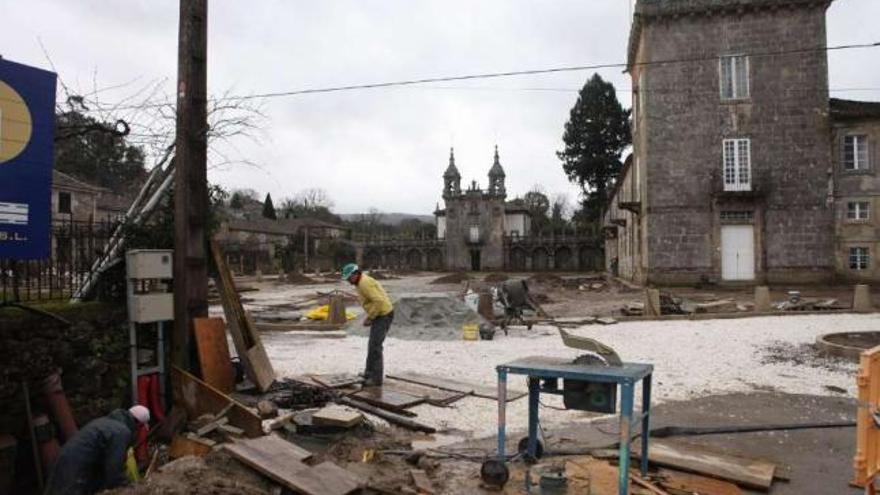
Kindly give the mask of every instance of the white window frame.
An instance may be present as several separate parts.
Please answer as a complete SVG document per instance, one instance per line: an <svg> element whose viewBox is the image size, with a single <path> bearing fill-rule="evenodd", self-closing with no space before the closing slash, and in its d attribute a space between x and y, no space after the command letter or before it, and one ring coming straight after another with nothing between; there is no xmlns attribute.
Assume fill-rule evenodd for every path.
<svg viewBox="0 0 880 495"><path fill-rule="evenodd" d="M724 185L724 191L751 191L751 164L750 139L746 138L738 138L734 139L724 139L722 149L722 177Z"/></svg>
<svg viewBox="0 0 880 495"><path fill-rule="evenodd" d="M722 100L741 100L750 98L750 61L748 56L741 54L735 55L726 55L719 57L719 86L720 96ZM725 93L727 77L725 77L725 69L727 66L730 71L730 77L729 94Z"/></svg>
<svg viewBox="0 0 880 495"><path fill-rule="evenodd" d="M855 246L849 248L849 256L848 261L850 270L861 271L868 270L870 267L870 248L863 246Z"/></svg>
<svg viewBox="0 0 880 495"><path fill-rule="evenodd" d="M870 167L870 162L868 140L868 136L864 134L848 134L843 137L842 148L842 162L845 170L850 171L857 171L868 170ZM851 152L851 160L847 157L848 152Z"/></svg>
<svg viewBox="0 0 880 495"><path fill-rule="evenodd" d="M472 225L469 229L469 239L471 243L478 243L480 240L480 227L476 225Z"/></svg>
<svg viewBox="0 0 880 495"><path fill-rule="evenodd" d="M870 210L871 208L870 201L851 201L847 203L846 219L850 221L865 221L870 220Z"/></svg>

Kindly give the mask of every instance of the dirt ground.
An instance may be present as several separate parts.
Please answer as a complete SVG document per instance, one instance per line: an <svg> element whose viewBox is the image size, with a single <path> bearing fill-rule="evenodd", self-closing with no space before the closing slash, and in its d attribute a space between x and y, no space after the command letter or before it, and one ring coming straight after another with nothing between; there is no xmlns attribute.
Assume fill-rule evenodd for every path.
<svg viewBox="0 0 880 495"><path fill-rule="evenodd" d="M576 329L581 335L596 338L616 349L625 360L655 363L655 405L653 425L713 426L846 420L855 417L855 364L821 355L813 344L816 335L832 331L877 329L875 315L784 313L780 316L726 320L625 322L611 326L590 325ZM413 407L420 420L436 425L444 433L431 436L415 435L374 421L369 434L337 439L296 438L297 443L370 479L380 493L399 493L402 486L411 486L407 471L414 466L427 470L439 493L466 494L486 493L479 483L479 459L494 452L495 404L487 399L465 398L448 408ZM859 493L849 488L855 434L852 428L687 437L687 442L778 462L792 481L775 483L770 495ZM449 283L436 283L442 273L388 274L382 283L393 298L410 295L460 296L469 288L482 288L499 283L504 276L527 279L532 293L550 315L558 317L617 316L625 302L642 301L642 290L580 274L588 283L572 283L572 274L475 274L472 278L448 277ZM395 337L393 326L386 343L386 369L438 373L449 378L492 385L497 363L531 354L567 356L573 351L561 346L555 329L537 326L531 331L516 329L491 341L467 343L457 339L415 342ZM282 332L264 333L264 343L279 374L355 372L362 366L365 339L353 333L344 339L294 339ZM606 446L616 441L617 424L613 418L542 407L541 416L548 449L576 450ZM315 294L337 289L352 293L352 288L345 283L293 284L265 280L247 282L260 290L246 293L246 305L252 312L302 310L322 302ZM752 288L674 288L661 290L697 301L730 298L742 304L752 302ZM843 304L850 304L852 287L812 287L771 287L771 301L786 301L788 290L800 290L802 297L835 298ZM524 435L526 411L524 398L508 404L509 438L514 442ZM453 458L438 461L380 453L384 450L409 450L414 447L453 454ZM522 472L514 470L517 481L510 483L505 493L518 493ZM561 406L555 397L541 398L547 406ZM348 299L349 309L359 312L353 299ZM216 493L227 493L218 481ZM222 315L222 310L214 306L211 314Z"/></svg>

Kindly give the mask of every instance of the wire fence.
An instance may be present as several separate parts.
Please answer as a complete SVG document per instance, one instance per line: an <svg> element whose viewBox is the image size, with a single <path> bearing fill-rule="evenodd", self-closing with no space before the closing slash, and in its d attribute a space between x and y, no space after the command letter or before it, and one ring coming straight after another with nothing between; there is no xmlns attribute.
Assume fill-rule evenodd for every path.
<svg viewBox="0 0 880 495"><path fill-rule="evenodd" d="M51 228L50 258L31 260L16 260L0 258L0 303L19 302L27 303L68 299L83 281L109 240L114 230L119 224L115 222L89 222L70 221L55 223Z"/></svg>

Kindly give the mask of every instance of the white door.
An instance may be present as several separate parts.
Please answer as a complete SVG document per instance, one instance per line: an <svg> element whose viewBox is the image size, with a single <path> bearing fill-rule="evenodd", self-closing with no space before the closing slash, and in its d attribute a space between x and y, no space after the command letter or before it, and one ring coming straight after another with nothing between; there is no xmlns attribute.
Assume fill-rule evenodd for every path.
<svg viewBox="0 0 880 495"><path fill-rule="evenodd" d="M754 229L752 225L723 225L721 229L722 280L753 280L755 267L754 246Z"/></svg>

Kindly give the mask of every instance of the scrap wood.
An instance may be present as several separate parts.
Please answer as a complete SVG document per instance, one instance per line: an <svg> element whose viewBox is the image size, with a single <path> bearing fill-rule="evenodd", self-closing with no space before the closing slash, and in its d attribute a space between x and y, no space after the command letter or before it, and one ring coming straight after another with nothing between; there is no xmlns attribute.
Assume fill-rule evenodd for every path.
<svg viewBox="0 0 880 495"><path fill-rule="evenodd" d="M475 395L473 396L497 400L498 398L498 390L496 386L489 386L485 385L468 383L416 372L405 372L387 376L391 378L451 391ZM507 402L514 400L529 394L525 391L508 388L507 393Z"/></svg>
<svg viewBox="0 0 880 495"><path fill-rule="evenodd" d="M668 490L678 490L690 493L698 493L702 495L742 495L742 492L738 486L730 482L702 476L665 469L659 470L659 479L658 483L664 488Z"/></svg>
<svg viewBox="0 0 880 495"><path fill-rule="evenodd" d="M271 323L261 322L255 324L257 331L276 332L307 331L338 331L345 327L343 325L326 322L318 323L311 321L307 322L297 322Z"/></svg>
<svg viewBox="0 0 880 495"><path fill-rule="evenodd" d="M275 379L275 373L253 321L242 305L241 300L235 290L235 285L228 267L216 240L211 240L211 250L218 273L217 284L227 324L239 357L245 369L247 376L263 392L267 391Z"/></svg>
<svg viewBox="0 0 880 495"><path fill-rule="evenodd" d="M647 490L656 495L670 495L669 493L659 488L652 483L642 478L638 475L634 473L630 473L630 479L636 484L647 489Z"/></svg>
<svg viewBox="0 0 880 495"><path fill-rule="evenodd" d="M176 366L172 366L171 377L175 404L182 405L189 417L196 418L204 414L214 414L222 412L229 418L229 423L244 430L245 434L249 437L255 437L263 435L261 419L247 408L230 397Z"/></svg>
<svg viewBox="0 0 880 495"><path fill-rule="evenodd" d="M302 463L310 453L274 435L270 435L265 437L224 445L224 449L241 462L293 491L307 495L346 495L360 489L365 483L359 477L331 462L325 462L313 467Z"/></svg>
<svg viewBox="0 0 880 495"><path fill-rule="evenodd" d="M410 474L417 489L418 489L418 493L422 494L433 495L435 491L432 483L424 470L418 469L410 469Z"/></svg>
<svg viewBox="0 0 880 495"><path fill-rule="evenodd" d="M351 397L362 401L380 408L389 410L404 415L416 415L405 410L407 408L420 404L424 402L424 398L388 389L383 386L367 387L351 395Z"/></svg>
<svg viewBox="0 0 880 495"><path fill-rule="evenodd" d="M307 375L312 381L326 388L336 388L359 384L364 380L362 378L350 373L338 373L334 374L313 374Z"/></svg>
<svg viewBox="0 0 880 495"><path fill-rule="evenodd" d="M337 426L346 428L350 428L362 422L364 418L363 414L359 413L338 405L329 405L312 414L312 424L318 426Z"/></svg>
<svg viewBox="0 0 880 495"><path fill-rule="evenodd" d="M200 441L195 440L186 436L180 435L175 435L172 440L168 450L168 455L171 459L175 459L186 456L204 456L212 451L212 446Z"/></svg>
<svg viewBox="0 0 880 495"><path fill-rule="evenodd" d="M228 423L228 417L221 417L214 420L196 430L195 434L201 437L206 435L211 432L217 429L222 425Z"/></svg>
<svg viewBox="0 0 880 495"><path fill-rule="evenodd" d="M432 426L426 425L410 418L405 417L401 415L375 407L363 402L347 397L342 397L337 400L342 404L347 405L374 415L387 421L390 423L413 430L431 434L436 433L436 429Z"/></svg>
<svg viewBox="0 0 880 495"><path fill-rule="evenodd" d="M230 393L235 390L235 374L232 365L226 335L225 324L221 318L194 318L193 323L193 329L202 378L207 383L224 393Z"/></svg>
<svg viewBox="0 0 880 495"><path fill-rule="evenodd" d="M387 379L382 386L387 389L423 398L429 404L437 406L444 407L462 398L468 394L461 392L450 391L415 383L392 379Z"/></svg>
<svg viewBox="0 0 880 495"><path fill-rule="evenodd" d="M713 451L700 446L685 444L679 444L664 440L655 440L650 443L648 456L649 461L658 465L665 466L705 475L733 482L744 487L766 491L771 487L777 465L763 460L746 458ZM637 447L635 455L640 458L641 452Z"/></svg>

